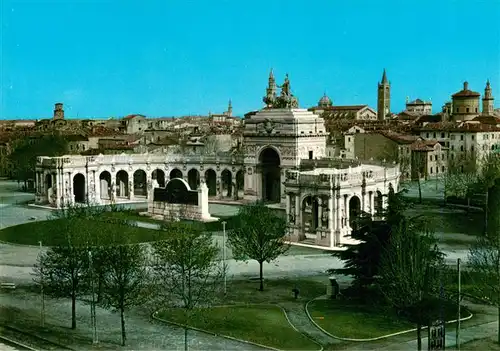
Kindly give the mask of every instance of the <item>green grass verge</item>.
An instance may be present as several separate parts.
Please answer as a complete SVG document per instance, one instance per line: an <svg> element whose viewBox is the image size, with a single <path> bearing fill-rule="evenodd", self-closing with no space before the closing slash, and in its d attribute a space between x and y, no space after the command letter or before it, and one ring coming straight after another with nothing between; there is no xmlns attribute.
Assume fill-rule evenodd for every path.
<svg viewBox="0 0 500 351"><path fill-rule="evenodd" d="M224 335L284 350L318 350L319 346L300 333L294 330L288 322L283 312L279 307L270 305L261 306L252 305L248 306L215 307L203 309L195 309L190 316L184 309L179 308L164 310L157 315L165 320L188 325L218 334Z"/></svg>
<svg viewBox="0 0 500 351"><path fill-rule="evenodd" d="M414 325L406 320L399 318L385 309L372 305L365 305L355 304L345 300L318 300L311 302L308 306L308 310L311 316L317 324L330 333L338 337L359 339L374 338L414 328Z"/></svg>
<svg viewBox="0 0 500 351"><path fill-rule="evenodd" d="M70 232L75 233L90 234L90 239L99 238L103 244L110 242L118 243L123 242L131 243L150 242L161 240L166 233L161 231L150 229L135 227L117 223L94 220L75 220L69 221L65 219L51 220L27 223L15 226L8 227L0 230L0 241L18 244L29 245L37 245L40 240L44 246L54 246L67 243L66 233ZM75 237L79 236L75 234Z"/></svg>

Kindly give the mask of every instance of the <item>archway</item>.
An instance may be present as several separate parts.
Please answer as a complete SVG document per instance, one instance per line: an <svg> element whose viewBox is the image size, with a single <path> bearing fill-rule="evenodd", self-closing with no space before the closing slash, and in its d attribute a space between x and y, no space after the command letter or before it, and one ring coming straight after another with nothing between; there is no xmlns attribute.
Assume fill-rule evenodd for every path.
<svg viewBox="0 0 500 351"><path fill-rule="evenodd" d="M74 201L80 203L85 203L86 197L85 181L85 177L82 173L77 173L73 178L73 187Z"/></svg>
<svg viewBox="0 0 500 351"><path fill-rule="evenodd" d="M108 171L105 171L101 172L99 177L100 181L100 198L103 199L109 200L111 197L111 175Z"/></svg>
<svg viewBox="0 0 500 351"><path fill-rule="evenodd" d="M51 174L47 174L45 177L45 181L46 187L47 190L51 188L52 188L52 176Z"/></svg>
<svg viewBox="0 0 500 351"><path fill-rule="evenodd" d="M235 192L236 192L238 198L242 198L244 195L244 172L241 170L236 173L236 178L235 182L236 186Z"/></svg>
<svg viewBox="0 0 500 351"><path fill-rule="evenodd" d="M165 174L163 170L159 169L155 169L152 173L152 179L155 179L158 183L159 187L165 187Z"/></svg>
<svg viewBox="0 0 500 351"><path fill-rule="evenodd" d="M182 171L176 168L175 168L170 172L169 179L170 180L171 180L175 178L181 178L182 180L183 176Z"/></svg>
<svg viewBox="0 0 500 351"><path fill-rule="evenodd" d="M381 192L377 190L375 194L374 203L374 212L376 216L380 216L382 214L383 208L383 196Z"/></svg>
<svg viewBox="0 0 500 351"><path fill-rule="evenodd" d="M134 196L147 196L147 184L146 186L147 178L146 173L145 171L140 169L141 170L136 170L133 174L133 192Z"/></svg>
<svg viewBox="0 0 500 351"><path fill-rule="evenodd" d="M120 170L116 175L116 196L119 197L128 197L129 195L129 177L127 172L123 170Z"/></svg>
<svg viewBox="0 0 500 351"><path fill-rule="evenodd" d="M205 173L205 181L208 188L208 195L211 196L216 196L217 192L216 186L217 178L216 172L212 169L208 169Z"/></svg>
<svg viewBox="0 0 500 351"><path fill-rule="evenodd" d="M361 204L360 199L356 196L352 196L350 200L349 201L349 223L350 227L354 230L357 229L357 221L361 213Z"/></svg>
<svg viewBox="0 0 500 351"><path fill-rule="evenodd" d="M303 199L301 208L302 214L302 224L305 233L310 233L315 234L317 229L319 225L319 220L318 216L319 212L319 206L318 199L312 196L308 196Z"/></svg>
<svg viewBox="0 0 500 351"><path fill-rule="evenodd" d="M232 182L232 172L227 169L226 169L221 173L222 189L223 193L222 196L232 197L232 187L233 189Z"/></svg>
<svg viewBox="0 0 500 351"><path fill-rule="evenodd" d="M192 191L198 189L200 182L200 175L197 169L193 168L194 169L189 170L188 175L188 183Z"/></svg>
<svg viewBox="0 0 500 351"><path fill-rule="evenodd" d="M280 157L278 153L275 149L268 147L262 151L259 157L259 164L262 177L262 200L273 203L279 203L281 200L281 180Z"/></svg>

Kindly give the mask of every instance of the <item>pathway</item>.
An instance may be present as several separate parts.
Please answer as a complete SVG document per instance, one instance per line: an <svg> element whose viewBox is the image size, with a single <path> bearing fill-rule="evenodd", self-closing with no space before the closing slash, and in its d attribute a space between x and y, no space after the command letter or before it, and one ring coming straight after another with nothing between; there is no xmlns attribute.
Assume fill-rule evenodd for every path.
<svg viewBox="0 0 500 351"><path fill-rule="evenodd" d="M317 342L323 345L341 343L341 341L337 339L331 337L324 333L314 325L312 323L305 312L305 308L304 304L298 305L295 303L280 303L279 305L284 308L288 316L290 323L293 324L298 331L306 335Z"/></svg>

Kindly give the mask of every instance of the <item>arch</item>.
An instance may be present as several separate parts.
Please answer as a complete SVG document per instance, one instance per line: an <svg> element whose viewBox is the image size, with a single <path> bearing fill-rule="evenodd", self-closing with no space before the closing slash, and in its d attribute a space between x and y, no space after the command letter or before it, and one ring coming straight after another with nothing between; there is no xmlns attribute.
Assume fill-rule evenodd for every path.
<svg viewBox="0 0 500 351"><path fill-rule="evenodd" d="M120 170L116 175L116 196L119 197L128 197L129 195L129 177L128 173L124 170Z"/></svg>
<svg viewBox="0 0 500 351"><path fill-rule="evenodd" d="M86 201L85 177L82 173L77 173L73 178L73 189L74 201L78 203L85 203Z"/></svg>
<svg viewBox="0 0 500 351"><path fill-rule="evenodd" d="M176 168L173 168L169 175L169 180L171 180L175 178L181 178L182 180L183 176L182 171Z"/></svg>
<svg viewBox="0 0 500 351"><path fill-rule="evenodd" d="M134 196L147 196L147 179L146 172L141 169L137 169L133 174L133 192Z"/></svg>
<svg viewBox="0 0 500 351"><path fill-rule="evenodd" d="M352 229L357 229L356 227L357 220L361 214L361 202L358 196L355 195L350 198L349 203L349 224Z"/></svg>
<svg viewBox="0 0 500 351"><path fill-rule="evenodd" d="M195 168L192 168L188 173L188 183L191 189L194 190L198 189L200 182L200 175L199 171Z"/></svg>
<svg viewBox="0 0 500 351"><path fill-rule="evenodd" d="M319 225L319 203L317 197L308 195L303 198L301 205L302 225L306 233L314 233L315 235L317 229Z"/></svg>
<svg viewBox="0 0 500 351"><path fill-rule="evenodd" d="M110 172L106 171L102 171L99 176L100 184L100 198L108 200L111 199L111 176Z"/></svg>
<svg viewBox="0 0 500 351"><path fill-rule="evenodd" d="M47 190L51 188L52 188L52 174L46 174L45 179L46 188Z"/></svg>
<svg viewBox="0 0 500 351"><path fill-rule="evenodd" d="M163 170L159 169L155 169L152 173L152 179L156 180L160 188L161 186L162 188L166 186L165 183L165 173Z"/></svg>
<svg viewBox="0 0 500 351"><path fill-rule="evenodd" d="M217 177L216 173L213 169L209 169L205 171L205 181L209 191L208 190L208 195L211 196L216 196L217 192Z"/></svg>
<svg viewBox="0 0 500 351"><path fill-rule="evenodd" d="M235 185L236 189L234 190L236 194L237 198L242 198L244 195L244 174L243 170L239 170L236 174L235 179Z"/></svg>
<svg viewBox="0 0 500 351"><path fill-rule="evenodd" d="M265 202L277 203L281 202L281 159L279 153L276 148L269 146L262 150L259 156L259 167L261 172L262 198Z"/></svg>
<svg viewBox="0 0 500 351"><path fill-rule="evenodd" d="M222 190L223 194L221 195L224 196L231 197L233 188L232 183L233 179L231 171L230 172L228 169L224 169L221 174Z"/></svg>

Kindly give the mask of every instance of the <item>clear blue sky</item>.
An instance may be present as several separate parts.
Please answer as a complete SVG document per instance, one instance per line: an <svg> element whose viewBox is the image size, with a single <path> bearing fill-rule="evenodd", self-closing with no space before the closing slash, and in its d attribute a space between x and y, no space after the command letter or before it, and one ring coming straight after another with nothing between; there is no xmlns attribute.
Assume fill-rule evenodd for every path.
<svg viewBox="0 0 500 351"><path fill-rule="evenodd" d="M228 99L232 98L234 111L238 115L261 108L269 71L272 66L279 84L289 72L292 90L303 108L315 105L325 90L336 105L367 104L376 108L376 87L385 66L392 85L392 110L397 113L403 109L406 96L433 100L435 112L439 112L443 103L468 80L471 89L483 93L486 79L490 79L494 94L500 101L500 0L393 0L291 0L287 1L185 0L1 0L1 95L0 118L51 118L54 102L64 102L67 117L116 117L136 113L154 116L218 113L226 109Z"/></svg>

